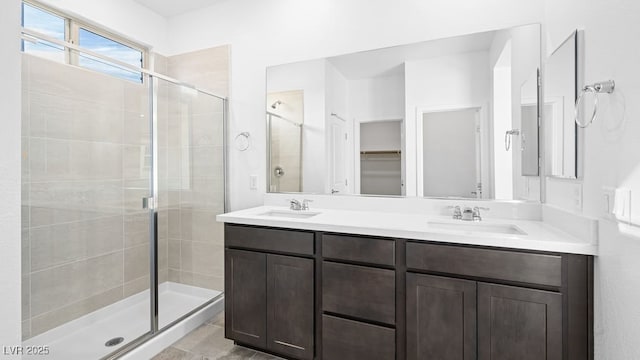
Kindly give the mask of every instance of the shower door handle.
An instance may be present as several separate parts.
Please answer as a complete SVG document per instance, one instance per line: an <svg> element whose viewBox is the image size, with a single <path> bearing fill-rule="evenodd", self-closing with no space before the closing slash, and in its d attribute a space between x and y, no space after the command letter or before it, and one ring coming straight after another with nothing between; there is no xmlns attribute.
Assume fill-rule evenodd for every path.
<svg viewBox="0 0 640 360"><path fill-rule="evenodd" d="M142 199L142 205L143 209L146 209L151 210L155 209L154 198L152 197L145 197L143 198Z"/></svg>

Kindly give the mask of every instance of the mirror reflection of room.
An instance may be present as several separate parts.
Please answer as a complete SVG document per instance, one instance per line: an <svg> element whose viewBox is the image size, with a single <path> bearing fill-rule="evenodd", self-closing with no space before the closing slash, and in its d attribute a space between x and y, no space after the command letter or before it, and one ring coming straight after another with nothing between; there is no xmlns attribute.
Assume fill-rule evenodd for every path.
<svg viewBox="0 0 640 360"><path fill-rule="evenodd" d="M304 124L300 127L301 137L287 136L287 147L278 136L273 137L273 116L268 120L270 137L269 191L338 194L352 194L540 201L538 127L538 71L540 64L540 26L535 24L511 28L275 66L267 68L267 114L278 100L274 94L298 91L303 92ZM300 159L300 172L294 166L292 176L300 176L299 186L283 186L289 173L281 163L287 159ZM285 155L286 150L298 153Z"/></svg>
<svg viewBox="0 0 640 360"><path fill-rule="evenodd" d="M302 155L302 135L304 123L304 96L303 91L294 90L282 92L272 92L267 95L267 108L266 112L268 128L269 144L270 192L302 192L302 173L301 169Z"/></svg>
<svg viewBox="0 0 640 360"><path fill-rule="evenodd" d="M366 122L360 123L360 178L359 176L360 193L364 194L379 195L402 195L402 189L401 135L402 127L402 120L391 120L387 121L382 121Z"/></svg>
<svg viewBox="0 0 640 360"><path fill-rule="evenodd" d="M579 132L574 120L574 104L576 100L577 78L577 70L576 58L578 33L574 32L553 52L546 62L545 73L544 115L548 126L548 154L547 161L549 174L554 177L574 179L578 177L578 155Z"/></svg>

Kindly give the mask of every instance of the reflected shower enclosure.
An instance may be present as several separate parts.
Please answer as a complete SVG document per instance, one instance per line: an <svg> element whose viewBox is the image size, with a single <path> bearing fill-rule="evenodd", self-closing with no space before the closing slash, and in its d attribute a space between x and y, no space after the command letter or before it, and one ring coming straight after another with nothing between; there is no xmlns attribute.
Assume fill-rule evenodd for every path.
<svg viewBox="0 0 640 360"><path fill-rule="evenodd" d="M181 85L162 75L137 71L142 81L133 81L24 53L23 57L22 174L22 312L23 345L49 345L52 359L87 359L104 357L124 346L147 338L195 310L211 304L224 290L223 229L214 218L225 210L224 114L225 100L208 93Z"/></svg>
<svg viewBox="0 0 640 360"><path fill-rule="evenodd" d="M275 92L268 94L266 117L268 141L268 187L270 192L298 192L302 191L303 178L302 173L302 162L304 118L304 97L302 89L293 91Z"/></svg>

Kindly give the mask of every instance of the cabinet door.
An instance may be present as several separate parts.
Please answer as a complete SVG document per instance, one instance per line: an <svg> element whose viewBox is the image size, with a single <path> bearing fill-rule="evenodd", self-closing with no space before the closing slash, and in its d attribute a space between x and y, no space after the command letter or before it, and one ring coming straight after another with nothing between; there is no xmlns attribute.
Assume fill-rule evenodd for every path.
<svg viewBox="0 0 640 360"><path fill-rule="evenodd" d="M480 360L510 360L514 359L525 360L562 360L562 295L558 293L507 286L478 283L478 351Z"/></svg>
<svg viewBox="0 0 640 360"><path fill-rule="evenodd" d="M314 353L314 261L310 259L275 255L267 255L267 335L268 349L278 353L300 359L313 359Z"/></svg>
<svg viewBox="0 0 640 360"><path fill-rule="evenodd" d="M226 337L247 345L265 348L267 343L266 336L267 331L266 324L266 254L248 251L232 250L225 250L225 309Z"/></svg>
<svg viewBox="0 0 640 360"><path fill-rule="evenodd" d="M407 359L421 359L464 360L476 359L476 283L471 281L435 276L408 273L406 280L407 291L406 293Z"/></svg>

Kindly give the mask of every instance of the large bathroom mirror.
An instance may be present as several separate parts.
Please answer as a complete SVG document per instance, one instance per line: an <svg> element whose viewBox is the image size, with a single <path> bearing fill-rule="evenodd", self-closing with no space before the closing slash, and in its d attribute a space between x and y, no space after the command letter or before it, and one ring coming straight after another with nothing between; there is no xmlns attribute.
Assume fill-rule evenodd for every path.
<svg viewBox="0 0 640 360"><path fill-rule="evenodd" d="M540 54L540 25L532 24L523 26L269 67L266 72L266 112L268 157L268 191L363 195L444 197L511 200L539 200L538 109Z"/></svg>
<svg viewBox="0 0 640 360"><path fill-rule="evenodd" d="M576 30L551 54L546 63L545 70L545 92L543 109L545 122L547 130L546 142L548 151L547 162L547 170L549 175L553 177L576 179L579 173L578 160L580 140L580 130L574 120L574 108L580 79L578 69L579 34Z"/></svg>

